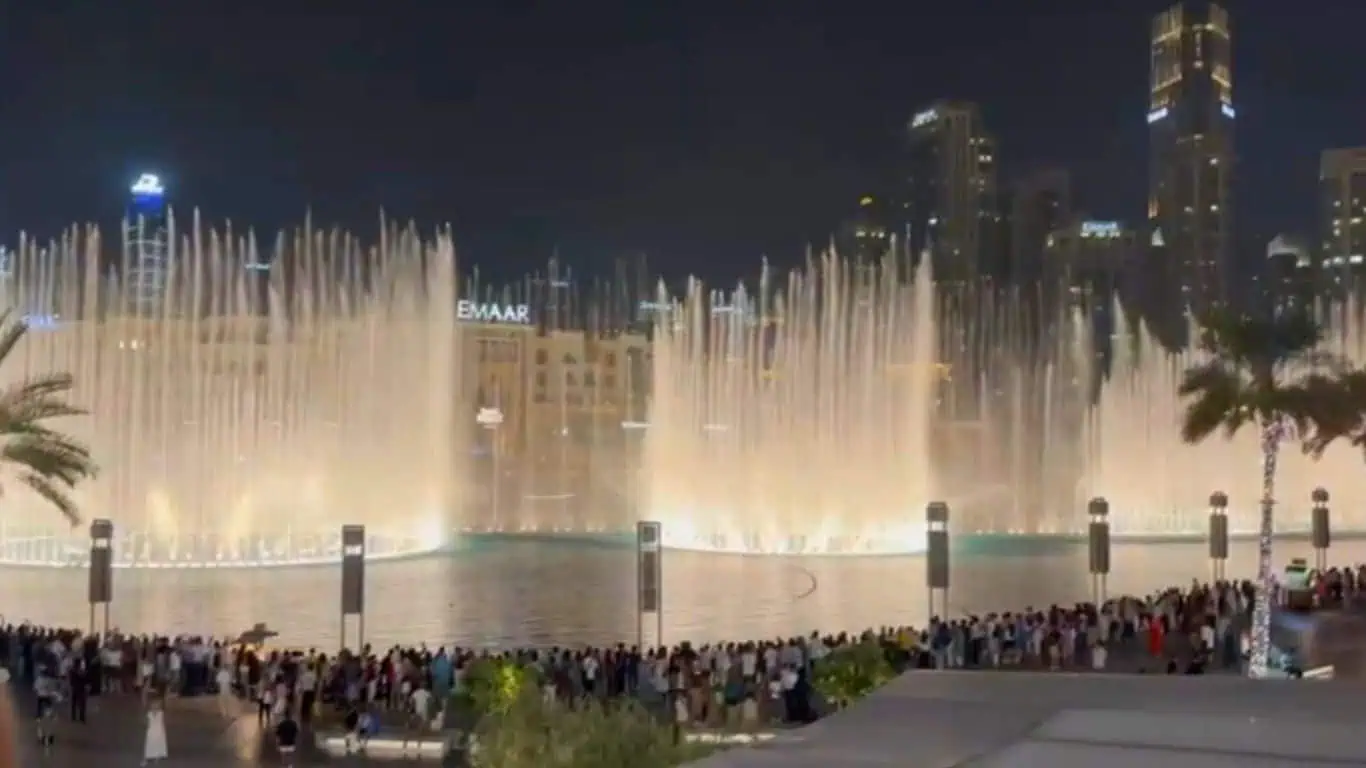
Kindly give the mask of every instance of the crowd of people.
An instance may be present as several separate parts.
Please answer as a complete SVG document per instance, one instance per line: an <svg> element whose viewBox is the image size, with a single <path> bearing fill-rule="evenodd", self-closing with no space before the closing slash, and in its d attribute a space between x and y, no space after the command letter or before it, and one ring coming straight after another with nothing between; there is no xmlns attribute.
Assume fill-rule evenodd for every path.
<svg viewBox="0 0 1366 768"><path fill-rule="evenodd" d="M147 760L165 758L168 748L161 708L166 696L214 696L223 718L238 718L248 701L261 725L275 735L282 752L291 753L299 736L321 715L352 734L361 745L382 723L420 732L444 727L456 717L451 706L481 661L516 665L531 670L544 698L572 703L629 697L682 724L741 727L779 720L806 722L816 716L813 667L851 643L876 643L892 668L1084 670L1109 671L1122 658L1121 672L1197 672L1239 668L1247 652L1246 629L1255 591L1250 581L1175 586L1144 598L1121 597L1096 605L1051 606L930 620L924 627L883 627L866 632L641 649L629 646L490 650L417 646L329 653L314 649L272 648L238 639L111 634L101 637L75 631L25 625L0 627L0 657L10 677L33 690L37 739L50 748L59 709L75 724L86 722L91 697L135 693L148 709ZM1314 605L1344 604L1366 587L1366 567L1311 574L1305 582Z"/></svg>

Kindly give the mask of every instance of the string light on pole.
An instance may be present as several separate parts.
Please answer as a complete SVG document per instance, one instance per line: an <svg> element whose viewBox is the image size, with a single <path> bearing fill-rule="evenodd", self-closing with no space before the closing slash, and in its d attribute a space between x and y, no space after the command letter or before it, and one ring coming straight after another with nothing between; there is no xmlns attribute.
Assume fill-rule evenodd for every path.
<svg viewBox="0 0 1366 768"><path fill-rule="evenodd" d="M1249 646L1250 653L1248 673L1250 677L1261 678L1268 676L1271 644L1270 630L1272 579L1272 549L1275 476L1279 449L1282 441L1290 437L1291 430L1283 419L1273 418L1262 422L1261 446L1262 450L1262 487L1261 510L1258 535L1258 557L1257 584Z"/></svg>

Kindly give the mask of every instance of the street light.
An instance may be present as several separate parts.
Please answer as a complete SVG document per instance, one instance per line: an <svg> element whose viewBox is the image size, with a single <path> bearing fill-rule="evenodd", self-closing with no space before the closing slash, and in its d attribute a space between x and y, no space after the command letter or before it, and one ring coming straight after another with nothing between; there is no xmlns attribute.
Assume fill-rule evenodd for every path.
<svg viewBox="0 0 1366 768"><path fill-rule="evenodd" d="M1219 581L1226 579L1226 563L1228 558L1229 532L1227 515L1228 495L1221 491L1214 491L1209 498L1210 511L1209 526L1209 552L1214 580Z"/></svg>
<svg viewBox="0 0 1366 768"><path fill-rule="evenodd" d="M1331 537L1329 511L1328 503L1330 499L1328 491L1321 487L1317 487L1311 492L1312 512L1311 542L1315 553L1316 568L1321 573L1327 569L1327 551L1330 545Z"/></svg>

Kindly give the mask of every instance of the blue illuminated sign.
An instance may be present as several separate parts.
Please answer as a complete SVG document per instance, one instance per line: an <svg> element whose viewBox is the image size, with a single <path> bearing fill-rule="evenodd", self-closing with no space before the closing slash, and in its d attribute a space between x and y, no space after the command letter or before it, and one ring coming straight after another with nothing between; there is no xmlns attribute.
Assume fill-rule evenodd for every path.
<svg viewBox="0 0 1366 768"><path fill-rule="evenodd" d="M165 190L158 176L154 174L141 174L130 189L131 193L136 196L160 197L164 195Z"/></svg>
<svg viewBox="0 0 1366 768"><path fill-rule="evenodd" d="M938 119L938 114L936 109L928 109L914 115L911 124L911 128L917 128L933 122Z"/></svg>
<svg viewBox="0 0 1366 768"><path fill-rule="evenodd" d="M56 314L24 314L21 319L25 326L33 330L48 330L56 328L60 325L60 316Z"/></svg>
<svg viewBox="0 0 1366 768"><path fill-rule="evenodd" d="M1221 110L1225 117L1232 119L1235 118L1235 111L1233 106L1229 104L1225 103L1221 105Z"/></svg>
<svg viewBox="0 0 1366 768"><path fill-rule="evenodd" d="M1147 118L1147 122L1151 124L1155 123L1165 118L1169 115L1169 111L1167 107L1162 107L1148 113Z"/></svg>
<svg viewBox="0 0 1366 768"><path fill-rule="evenodd" d="M1080 232L1082 237L1107 237L1112 238L1117 237L1121 234L1121 229L1119 223L1114 221L1086 221L1081 224Z"/></svg>

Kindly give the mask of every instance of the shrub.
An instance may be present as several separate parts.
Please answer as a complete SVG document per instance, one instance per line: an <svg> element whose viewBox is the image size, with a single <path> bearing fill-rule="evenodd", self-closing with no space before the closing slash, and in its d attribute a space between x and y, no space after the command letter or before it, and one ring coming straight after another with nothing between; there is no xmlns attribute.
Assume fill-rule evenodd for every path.
<svg viewBox="0 0 1366 768"><path fill-rule="evenodd" d="M482 658L473 661L465 673L461 687L457 695L457 705L477 718L504 714L515 704L524 691L537 689L538 677L534 668L503 658Z"/></svg>
<svg viewBox="0 0 1366 768"><path fill-rule="evenodd" d="M895 673L881 645L874 640L866 639L853 645L837 649L813 664L812 673L812 685L832 706L843 708L867 695L893 678Z"/></svg>
<svg viewBox="0 0 1366 768"><path fill-rule="evenodd" d="M670 768L706 756L712 749L677 739L672 728L661 723L636 703L627 701L602 703L595 700L579 701L572 706L556 701L548 702L531 686L527 686L504 711L482 717L471 739L468 760L474 768Z"/></svg>

